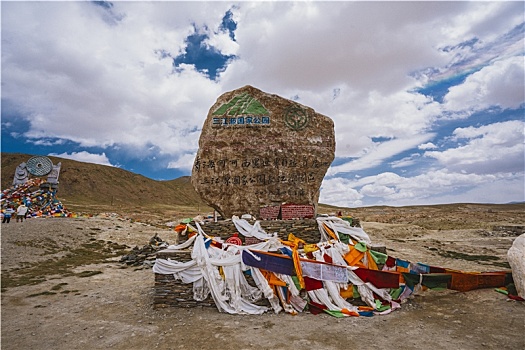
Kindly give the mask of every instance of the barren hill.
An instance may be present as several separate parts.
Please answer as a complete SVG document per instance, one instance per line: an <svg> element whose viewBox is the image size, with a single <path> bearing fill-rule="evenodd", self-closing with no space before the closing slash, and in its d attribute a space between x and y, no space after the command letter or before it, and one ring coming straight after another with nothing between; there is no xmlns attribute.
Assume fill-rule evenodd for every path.
<svg viewBox="0 0 525 350"><path fill-rule="evenodd" d="M62 162L57 196L69 209L89 212L112 211L118 212L140 210L147 208L152 211L158 210L163 211L168 209L190 207L206 211L210 210L193 189L188 176L168 181L157 181L119 168L54 157L49 157L54 164ZM2 190L11 187L16 168L21 163L30 159L31 155L24 154L2 153L1 168Z"/></svg>

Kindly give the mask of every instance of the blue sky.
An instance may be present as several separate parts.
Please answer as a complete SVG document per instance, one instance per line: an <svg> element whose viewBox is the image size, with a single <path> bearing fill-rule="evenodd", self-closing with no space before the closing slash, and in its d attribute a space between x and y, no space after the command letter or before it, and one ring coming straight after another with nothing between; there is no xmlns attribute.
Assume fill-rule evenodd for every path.
<svg viewBox="0 0 525 350"><path fill-rule="evenodd" d="M524 175L525 40L524 5L523 1L415 2L300 2L206 2L202 1L124 2L1 2L2 63L1 70L1 151L49 155L118 167L162 181L190 174L202 126L210 107L222 93L248 85L295 100L335 120L336 157L322 183L320 201L324 203L351 207L378 205L395 206L462 202L503 203L525 200Z"/></svg>

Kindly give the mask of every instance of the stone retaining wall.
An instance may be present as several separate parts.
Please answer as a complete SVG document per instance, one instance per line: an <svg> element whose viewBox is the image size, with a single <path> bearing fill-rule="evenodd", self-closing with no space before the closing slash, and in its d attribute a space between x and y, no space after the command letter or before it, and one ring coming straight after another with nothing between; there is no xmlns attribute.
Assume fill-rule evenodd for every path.
<svg viewBox="0 0 525 350"><path fill-rule="evenodd" d="M167 307L172 306L176 307L189 308L200 306L209 307L215 306L213 299L210 297L203 301L197 301L193 299L193 284L185 284L178 280L174 279L173 275L170 275L155 273L155 279L153 303L155 308ZM186 262L191 260L191 251L171 252L167 253L160 250L157 254L157 259L170 259L182 262Z"/></svg>
<svg viewBox="0 0 525 350"><path fill-rule="evenodd" d="M264 220L260 221L261 227L266 233L271 234L277 232L279 238L286 240L289 233L293 233L297 237L302 239L308 243L318 243L320 239L320 234L317 222L315 219L303 219L301 220ZM201 226L205 233L211 236L218 237L225 240L235 233L238 233L237 229L232 221L221 221L214 223L215 222L206 223ZM244 243L245 241L245 237L240 234L238 235ZM251 226L256 222L250 221Z"/></svg>

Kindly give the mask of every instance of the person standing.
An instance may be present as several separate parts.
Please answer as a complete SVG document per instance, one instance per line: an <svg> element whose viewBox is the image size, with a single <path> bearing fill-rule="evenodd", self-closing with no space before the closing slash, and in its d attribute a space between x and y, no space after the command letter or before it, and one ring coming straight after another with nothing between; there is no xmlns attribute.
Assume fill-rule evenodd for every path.
<svg viewBox="0 0 525 350"><path fill-rule="evenodd" d="M5 209L4 213L4 217L2 221L2 223L9 223L12 215L13 214L15 213L14 209L10 205Z"/></svg>
<svg viewBox="0 0 525 350"><path fill-rule="evenodd" d="M22 203L17 209L17 213L16 222L23 222L24 218L26 218L27 210L28 212L28 208L22 201Z"/></svg>

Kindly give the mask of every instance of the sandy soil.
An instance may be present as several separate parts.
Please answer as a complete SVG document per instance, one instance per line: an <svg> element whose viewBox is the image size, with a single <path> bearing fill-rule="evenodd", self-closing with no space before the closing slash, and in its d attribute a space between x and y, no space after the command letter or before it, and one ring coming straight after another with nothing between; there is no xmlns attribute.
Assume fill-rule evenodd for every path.
<svg viewBox="0 0 525 350"><path fill-rule="evenodd" d="M194 309L152 308L154 275L149 267L130 267L118 261L131 247L145 245L154 234L169 242L174 240L173 231L111 216L73 219L32 219L22 223L2 224L1 239L2 284L1 305L1 349L229 349L352 349L356 348L451 349L525 349L525 303L508 300L506 296L488 288L468 292L444 291L426 291L403 304L401 309L384 316L337 319L330 316L305 313L295 316L269 313L258 316L221 315L215 308ZM391 255L404 259L470 271L489 271L505 269L506 253L515 236L478 229L446 230L426 230L417 225L362 222L363 226L374 242L384 244ZM478 257L470 262L467 257Z"/></svg>

